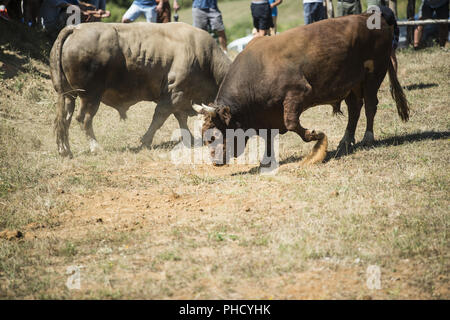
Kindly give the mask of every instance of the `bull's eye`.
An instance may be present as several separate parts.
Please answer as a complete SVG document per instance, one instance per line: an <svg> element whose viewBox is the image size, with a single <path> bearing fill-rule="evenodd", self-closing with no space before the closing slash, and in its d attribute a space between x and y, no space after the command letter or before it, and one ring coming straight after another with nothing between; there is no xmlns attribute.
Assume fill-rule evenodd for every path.
<svg viewBox="0 0 450 320"><path fill-rule="evenodd" d="M213 135L210 139L209 143L213 143L215 141L215 137Z"/></svg>

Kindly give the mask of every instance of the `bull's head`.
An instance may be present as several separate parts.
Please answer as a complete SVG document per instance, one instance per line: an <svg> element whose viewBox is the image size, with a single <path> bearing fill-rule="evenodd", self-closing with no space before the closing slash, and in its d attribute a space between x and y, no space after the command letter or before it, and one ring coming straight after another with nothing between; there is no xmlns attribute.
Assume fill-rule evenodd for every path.
<svg viewBox="0 0 450 320"><path fill-rule="evenodd" d="M193 107L195 111L204 116L204 122L202 128L203 143L209 147L211 157L214 165L221 165L226 164L228 159L239 156L245 150L245 144L242 146L238 143L236 137L232 137L234 143L227 149L227 129L232 129L232 130L240 128L240 124L233 120L230 108L227 106L215 106L214 104L206 105L198 105L194 104ZM245 142L246 143L248 139L246 137Z"/></svg>

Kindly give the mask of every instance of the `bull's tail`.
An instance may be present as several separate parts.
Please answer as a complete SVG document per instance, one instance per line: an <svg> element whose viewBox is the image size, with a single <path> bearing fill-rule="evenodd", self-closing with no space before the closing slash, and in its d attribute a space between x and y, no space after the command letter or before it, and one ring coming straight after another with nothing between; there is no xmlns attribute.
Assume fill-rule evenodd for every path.
<svg viewBox="0 0 450 320"><path fill-rule="evenodd" d="M67 111L65 105L65 91L69 86L62 67L62 51L63 45L68 36L73 33L74 28L64 28L60 33L52 48L50 60L51 66L52 79L55 89L58 93L58 98L56 108L56 117L54 123L54 130L59 153L63 156L71 156L71 154L68 139L68 130Z"/></svg>
<svg viewBox="0 0 450 320"><path fill-rule="evenodd" d="M326 157L327 153L328 141L327 136L323 133L319 133L320 137L320 138L316 143L308 156L303 159L301 163L304 165L308 165L316 163L321 163Z"/></svg>
<svg viewBox="0 0 450 320"><path fill-rule="evenodd" d="M74 28L70 26L63 29L59 34L55 42L51 51L50 59L52 80L56 91L59 93L64 93L64 91L67 87L67 80L65 76L64 72L62 68L62 61L61 59L62 55L62 51L65 40L74 32Z"/></svg>
<svg viewBox="0 0 450 320"><path fill-rule="evenodd" d="M54 129L56 136L56 140L58 151L61 156L71 156L70 148L68 142L68 127L66 119L67 113L65 106L65 99L64 95L60 93L58 96L56 107L56 117L54 123Z"/></svg>
<svg viewBox="0 0 450 320"><path fill-rule="evenodd" d="M391 94L396 103L398 113L401 119L405 122L409 120L409 109L408 102L401 86L398 80L397 75L392 63L391 59L389 59L389 63L388 70L391 86Z"/></svg>

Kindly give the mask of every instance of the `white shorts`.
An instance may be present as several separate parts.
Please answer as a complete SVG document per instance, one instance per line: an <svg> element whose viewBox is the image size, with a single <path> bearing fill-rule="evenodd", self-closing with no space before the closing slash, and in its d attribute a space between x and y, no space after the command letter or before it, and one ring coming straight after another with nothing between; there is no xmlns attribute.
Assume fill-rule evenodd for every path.
<svg viewBox="0 0 450 320"><path fill-rule="evenodd" d="M152 22L156 23L157 15L156 9L156 5L154 6L150 6L142 7L137 5L133 3L129 8L124 15L122 19L124 20L126 19L132 21L136 20L141 14L145 15L147 23L148 22Z"/></svg>

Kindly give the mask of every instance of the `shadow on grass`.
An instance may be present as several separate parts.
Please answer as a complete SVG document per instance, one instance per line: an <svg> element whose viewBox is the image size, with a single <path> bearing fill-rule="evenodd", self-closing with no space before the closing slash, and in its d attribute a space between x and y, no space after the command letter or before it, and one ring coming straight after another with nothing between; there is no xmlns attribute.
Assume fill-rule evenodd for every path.
<svg viewBox="0 0 450 320"><path fill-rule="evenodd" d="M19 22L13 21L6 21L0 18L0 30L2 30L2 37L0 37L0 45L4 46L8 49L18 51L22 54L41 61L48 64L48 58L53 42L47 33L36 28L31 28Z"/></svg>
<svg viewBox="0 0 450 320"><path fill-rule="evenodd" d="M349 153L350 154L354 152L360 148L374 148L388 146L395 146L400 145L411 142L417 142L425 140L433 140L446 139L450 137L450 131L437 132L433 131L427 131L425 132L415 133L399 136L395 136L375 141L372 146L368 147L363 146L360 141L353 146L353 152ZM338 159L347 155L337 155L338 150L337 149L328 152L324 162L327 162L332 159Z"/></svg>
<svg viewBox="0 0 450 320"><path fill-rule="evenodd" d="M24 24L14 21L6 21L0 18L0 60L3 64L1 70L1 77L5 79L17 76L19 72L33 72L49 80L49 76L40 72L30 66L30 58L35 59L47 64L49 63L49 55L52 44L52 42L44 31L34 28L30 28ZM7 50L13 54L6 52Z"/></svg>
<svg viewBox="0 0 450 320"><path fill-rule="evenodd" d="M125 152L138 153L142 150L148 149L151 150L155 149L158 150L170 150L174 148L179 142L177 141L167 141L148 147L146 146L141 144L141 145L133 147L128 146L120 148L119 151L121 152Z"/></svg>
<svg viewBox="0 0 450 320"><path fill-rule="evenodd" d="M260 173L260 166L256 166L247 171L243 171L232 173L231 176L235 176L250 175L255 175Z"/></svg>
<svg viewBox="0 0 450 320"><path fill-rule="evenodd" d="M420 89L424 89L433 87L437 87L440 86L436 83L420 83L416 84L413 84L405 86L405 89L409 91L414 90Z"/></svg>
<svg viewBox="0 0 450 320"><path fill-rule="evenodd" d="M7 52L0 51L0 62L3 62L0 66L0 70L3 74L0 78L7 79L13 78L19 74L19 72L28 73L33 73L41 77L46 79L50 79L49 75L41 72L35 68L30 65L30 59L25 57L20 57L16 55L5 53Z"/></svg>
<svg viewBox="0 0 450 320"><path fill-rule="evenodd" d="M388 146L395 146L400 145L411 142L417 142L425 140L434 140L445 139L450 138L450 131L437 132L433 131L409 134L401 136L395 136L380 140L375 141L373 145L368 148L374 148ZM304 156L292 155L280 161L279 164L281 166L286 164L300 162ZM246 174L253 175L260 173L260 167L254 167L247 171L237 172L232 174L231 176L248 175ZM332 159L338 159L342 157L346 156L345 154L336 156L338 151L337 149L327 152L327 155L324 161L324 164ZM354 152L359 148L367 148L360 143L362 142L359 142L354 145L353 150L354 151L348 154L349 155Z"/></svg>

